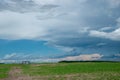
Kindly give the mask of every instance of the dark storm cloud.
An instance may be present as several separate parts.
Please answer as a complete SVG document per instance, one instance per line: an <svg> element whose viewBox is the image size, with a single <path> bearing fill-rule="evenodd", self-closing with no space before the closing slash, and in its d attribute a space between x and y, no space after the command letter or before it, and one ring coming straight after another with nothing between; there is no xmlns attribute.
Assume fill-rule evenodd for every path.
<svg viewBox="0 0 120 80"><path fill-rule="evenodd" d="M81 54L81 52L87 54L100 53L104 55L108 55L115 54L120 51L120 9L120 0L69 0L42 0L38 0L38 2L42 2L40 1L46 2L43 4L39 4L35 3L35 0L6 0L0 0L0 23L0 38L3 39L8 39L12 40L21 39L29 39L36 40L45 41L50 45L68 49L67 51L75 50L75 53ZM17 23L15 24L13 26L13 23ZM4 11L8 11L9 12L4 12ZM9 23L9 25L7 24L5 23Z"/></svg>
<svg viewBox="0 0 120 80"><path fill-rule="evenodd" d="M24 13L28 12L26 13L31 12L42 12L50 10L54 8L58 7L58 5L50 4L45 4L43 5L37 4L32 0L0 0L0 11L8 11L6 10L16 12Z"/></svg>
<svg viewBox="0 0 120 80"><path fill-rule="evenodd" d="M60 45L58 46L70 47L74 49L75 49L76 52L74 53L81 53L79 54L84 53L93 53L97 52L104 53L106 55L118 53L120 49L120 44L119 46L120 42L118 41L113 41L108 39L94 38L88 37L84 38L86 37L82 37L80 38L74 38L70 39L70 38L67 39L63 38L65 39L61 39L57 42L51 44L53 44Z"/></svg>

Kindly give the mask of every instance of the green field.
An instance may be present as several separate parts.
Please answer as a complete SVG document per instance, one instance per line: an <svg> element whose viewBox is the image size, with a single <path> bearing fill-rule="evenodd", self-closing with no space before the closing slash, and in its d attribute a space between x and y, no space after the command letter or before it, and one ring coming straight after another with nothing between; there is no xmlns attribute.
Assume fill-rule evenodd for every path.
<svg viewBox="0 0 120 80"><path fill-rule="evenodd" d="M0 78L4 78L8 76L8 73L13 65L7 64L0 64Z"/></svg>
<svg viewBox="0 0 120 80"><path fill-rule="evenodd" d="M80 63L62 63L46 64L38 64L22 65L17 65L17 66L21 67L22 71L22 74L26 75L30 75L28 76L32 77L32 80L120 80L120 63L114 62L84 62ZM4 64L0 65L0 78L7 77L7 73L10 69L11 65L2 65ZM12 65L12 67L15 66L16 66L16 65Z"/></svg>

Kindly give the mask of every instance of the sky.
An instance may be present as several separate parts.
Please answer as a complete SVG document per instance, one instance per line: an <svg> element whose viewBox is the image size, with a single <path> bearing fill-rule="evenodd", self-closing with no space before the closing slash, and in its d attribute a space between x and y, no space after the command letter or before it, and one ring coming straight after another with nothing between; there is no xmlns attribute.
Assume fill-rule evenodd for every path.
<svg viewBox="0 0 120 80"><path fill-rule="evenodd" d="M8 61L25 60L29 60L37 62L47 62L52 61L54 62L64 60L84 61L89 60L105 60L120 61L120 0L0 0L0 62Z"/></svg>

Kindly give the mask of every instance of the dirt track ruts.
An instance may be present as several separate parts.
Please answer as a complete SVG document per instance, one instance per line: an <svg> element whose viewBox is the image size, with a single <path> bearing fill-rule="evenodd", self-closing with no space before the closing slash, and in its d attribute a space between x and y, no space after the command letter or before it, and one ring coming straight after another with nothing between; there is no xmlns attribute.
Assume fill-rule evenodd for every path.
<svg viewBox="0 0 120 80"><path fill-rule="evenodd" d="M19 67L13 67L10 71L8 75L8 78L2 79L5 80L32 80L32 78L28 75L23 75L22 73L22 69Z"/></svg>

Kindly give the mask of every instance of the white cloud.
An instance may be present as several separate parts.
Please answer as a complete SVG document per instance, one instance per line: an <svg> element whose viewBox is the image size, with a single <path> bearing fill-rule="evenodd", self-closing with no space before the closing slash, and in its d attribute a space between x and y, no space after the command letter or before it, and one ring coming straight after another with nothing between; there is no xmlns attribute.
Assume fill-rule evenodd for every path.
<svg viewBox="0 0 120 80"><path fill-rule="evenodd" d="M53 38L64 37L74 37L76 36L72 35L73 33L80 34L86 32L87 32L88 28L86 27L80 27L79 23L73 23L73 20L72 19L68 20L69 19L65 20L61 20L64 19L64 18L61 19L57 17L43 20L38 20L36 17L38 16L39 19L41 17L46 18L50 16L46 14L44 17L42 14L38 13L27 13L23 14L14 12L6 11L2 11L4 12L0 12L0 39L16 40L21 39L34 39L32 40L40 39L40 40L48 38L52 38L55 37ZM66 33L66 35L62 34L65 33ZM60 17L62 17L61 15ZM75 27L72 27L73 26ZM48 37L49 36L51 37Z"/></svg>
<svg viewBox="0 0 120 80"><path fill-rule="evenodd" d="M0 38L3 39L13 39L11 40L20 39L31 39L39 37L43 37L42 36L47 34L45 25L44 22L45 24L44 20L43 22L38 20L35 18L35 14L33 13L27 14L23 14L12 12L1 12L0 15Z"/></svg>
<svg viewBox="0 0 120 80"><path fill-rule="evenodd" d="M51 4L55 3L56 0L33 0L38 4Z"/></svg>
<svg viewBox="0 0 120 80"><path fill-rule="evenodd" d="M18 63L18 61L14 60L0 60L0 63ZM21 62L21 61L20 60L20 62Z"/></svg>
<svg viewBox="0 0 120 80"><path fill-rule="evenodd" d="M107 43L98 43L97 46L102 46L107 45Z"/></svg>
<svg viewBox="0 0 120 80"><path fill-rule="evenodd" d="M119 6L120 6L120 0L107 0L109 4L111 7L111 8L115 8Z"/></svg>
<svg viewBox="0 0 120 80"><path fill-rule="evenodd" d="M102 56L103 58L103 55L97 54L82 54L78 56L73 56L64 58L61 60L74 61L79 61L80 60L84 61L95 60L99 60Z"/></svg>
<svg viewBox="0 0 120 80"><path fill-rule="evenodd" d="M104 31L110 30L113 28L111 27L104 27L99 30Z"/></svg>
<svg viewBox="0 0 120 80"><path fill-rule="evenodd" d="M117 23L115 27L118 29L114 29L116 30L110 32L106 32L106 30L109 30L113 28L114 27L104 27L99 30L91 30L89 35L93 37L105 38L108 39L118 41L120 41L120 18L119 18L115 21L117 21Z"/></svg>
<svg viewBox="0 0 120 80"><path fill-rule="evenodd" d="M118 53L113 56L120 57L120 53Z"/></svg>
<svg viewBox="0 0 120 80"><path fill-rule="evenodd" d="M119 28L117 29L112 32L108 32L98 31L94 30L90 31L90 36L104 38L113 40L120 41L120 28Z"/></svg>
<svg viewBox="0 0 120 80"><path fill-rule="evenodd" d="M70 52L73 51L73 48L69 47L67 47L55 45L54 47L55 47L66 52Z"/></svg>
<svg viewBox="0 0 120 80"><path fill-rule="evenodd" d="M77 1L71 0L34 0L36 3L41 4L58 4L62 5L66 4L69 5L76 2L82 3L88 1L86 0L75 0Z"/></svg>
<svg viewBox="0 0 120 80"><path fill-rule="evenodd" d="M10 53L12 54L7 54L2 58L8 60L14 60L25 59L29 59L34 55L28 54L26 54L26 55L22 53Z"/></svg>
<svg viewBox="0 0 120 80"><path fill-rule="evenodd" d="M14 53L11 53L13 54L6 54L3 59L9 59L14 57L18 54Z"/></svg>

